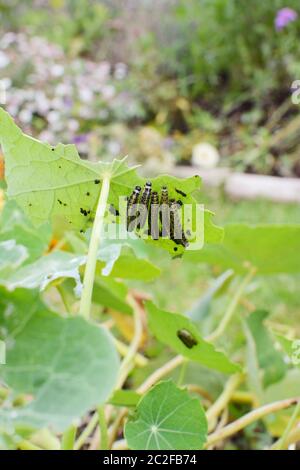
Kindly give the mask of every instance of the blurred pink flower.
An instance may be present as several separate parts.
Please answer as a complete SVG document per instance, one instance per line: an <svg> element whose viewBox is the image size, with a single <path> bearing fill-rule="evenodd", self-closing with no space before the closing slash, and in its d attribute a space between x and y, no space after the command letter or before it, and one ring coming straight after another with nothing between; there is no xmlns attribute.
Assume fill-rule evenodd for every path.
<svg viewBox="0 0 300 470"><path fill-rule="evenodd" d="M298 16L297 12L290 8L286 7L279 10L278 11L275 20L275 27L277 31L279 31L283 29L287 24L296 20Z"/></svg>

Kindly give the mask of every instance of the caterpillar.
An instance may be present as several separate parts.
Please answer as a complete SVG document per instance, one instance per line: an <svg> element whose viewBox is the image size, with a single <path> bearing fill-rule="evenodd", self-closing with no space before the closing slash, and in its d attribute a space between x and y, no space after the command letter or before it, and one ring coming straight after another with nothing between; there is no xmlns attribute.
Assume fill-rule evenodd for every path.
<svg viewBox="0 0 300 470"><path fill-rule="evenodd" d="M148 208L151 195L152 182L146 182L143 192L140 199L139 210L139 220L137 226L138 230L144 226L147 219L148 213Z"/></svg>
<svg viewBox="0 0 300 470"><path fill-rule="evenodd" d="M182 245L185 249L189 244L188 240L182 226L179 212L179 208L182 204L181 200L170 199L167 186L161 187L160 194L156 191L152 191L152 183L147 181L142 191L141 186L136 186L129 197L127 204L127 230L132 232L135 228L142 229L148 219L146 233L154 240L158 240L160 236L168 238L173 241L176 245Z"/></svg>
<svg viewBox="0 0 300 470"><path fill-rule="evenodd" d="M169 198L168 189L165 185L161 188L160 207L160 220L162 225L162 229L161 233L162 237L169 237L170 233L170 217L169 202Z"/></svg>
<svg viewBox="0 0 300 470"><path fill-rule="evenodd" d="M175 199L171 199L173 200L170 200L170 239L174 241L175 243L179 245L180 244L185 247L187 247L189 243L186 237L180 221L180 217L178 212L178 208L182 203L179 201L175 201Z"/></svg>
<svg viewBox="0 0 300 470"><path fill-rule="evenodd" d="M181 329L177 331L177 336L181 341L184 345L190 349L197 345L198 344L198 340L194 337L190 331L186 329Z"/></svg>
<svg viewBox="0 0 300 470"><path fill-rule="evenodd" d="M148 222L149 230L149 235L153 238L151 239L158 240L159 238L159 210L160 210L158 193L156 192L152 192L151 197L150 203L149 218Z"/></svg>
<svg viewBox="0 0 300 470"><path fill-rule="evenodd" d="M135 187L128 199L127 206L127 230L129 231L133 231L135 227L135 222L137 215L136 206L138 202L141 191L141 187L139 186L135 186Z"/></svg>

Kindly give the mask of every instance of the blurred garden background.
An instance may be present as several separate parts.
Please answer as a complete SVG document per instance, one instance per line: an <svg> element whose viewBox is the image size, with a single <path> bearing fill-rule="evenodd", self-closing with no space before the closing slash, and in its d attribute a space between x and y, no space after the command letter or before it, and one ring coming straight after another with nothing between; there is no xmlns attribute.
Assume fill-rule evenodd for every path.
<svg viewBox="0 0 300 470"><path fill-rule="evenodd" d="M292 84L300 75L300 8L297 0L253 0L249 3L245 0L110 0L102 1L70 0L34 1L1 0L0 5L1 30L0 43L0 73L2 94L5 98L5 107L25 132L50 143L75 143L83 158L109 160L128 154L131 163L141 163L141 173L148 176L180 169L184 165L196 165L197 170L224 167L241 172L293 177L300 177L300 125L299 106L291 101ZM299 203L279 204L264 200L235 202L225 196L222 187L212 189L203 187L203 199L216 213L215 221L221 224L231 222L300 223ZM206 286L206 275L199 272L199 266L184 266L170 274L169 269L164 270L165 282L158 282L155 288L169 307L189 308L186 302L192 302ZM295 277L285 282L273 276L268 289L260 291L265 303L269 304L270 296L275 310L284 316L288 299L291 309L299 313L300 306ZM170 299L165 298L166 286L175 282L172 276L192 291L190 296ZM171 261L166 257L164 262L159 254L159 261L169 268Z"/></svg>

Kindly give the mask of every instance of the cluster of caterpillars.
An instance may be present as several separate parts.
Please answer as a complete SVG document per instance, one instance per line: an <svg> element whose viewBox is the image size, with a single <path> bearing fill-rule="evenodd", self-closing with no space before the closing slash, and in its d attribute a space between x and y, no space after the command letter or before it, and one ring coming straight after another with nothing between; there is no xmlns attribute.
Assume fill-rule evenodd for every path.
<svg viewBox="0 0 300 470"><path fill-rule="evenodd" d="M170 199L168 189L165 185L160 189L160 194L156 191L152 191L152 183L147 181L142 191L141 186L136 186L127 200L127 230L130 231L142 229L148 221L148 234L152 239L157 240L161 237L168 238L177 244L185 247L189 244L180 221L179 209L182 204L181 200ZM183 193L178 190L177 192Z"/></svg>

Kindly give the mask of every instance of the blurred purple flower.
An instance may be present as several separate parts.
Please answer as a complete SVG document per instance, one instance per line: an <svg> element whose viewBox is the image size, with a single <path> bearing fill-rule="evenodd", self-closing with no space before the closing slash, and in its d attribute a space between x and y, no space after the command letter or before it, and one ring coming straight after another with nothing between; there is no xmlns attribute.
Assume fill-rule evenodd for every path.
<svg viewBox="0 0 300 470"><path fill-rule="evenodd" d="M81 134L74 136L73 141L73 143L79 145L77 144L86 143L88 139L88 134Z"/></svg>
<svg viewBox="0 0 300 470"><path fill-rule="evenodd" d="M285 26L291 22L295 21L297 19L298 15L296 11L290 8L286 7L279 10L278 11L275 20L275 27L277 31L278 31L282 30Z"/></svg>

